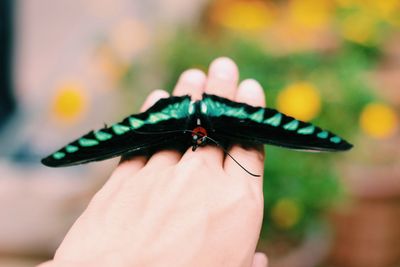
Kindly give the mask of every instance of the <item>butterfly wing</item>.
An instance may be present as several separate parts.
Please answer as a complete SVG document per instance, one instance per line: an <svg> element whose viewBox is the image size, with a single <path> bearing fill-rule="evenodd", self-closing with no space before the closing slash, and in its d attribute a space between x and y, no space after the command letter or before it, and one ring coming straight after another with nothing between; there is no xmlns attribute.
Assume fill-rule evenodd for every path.
<svg viewBox="0 0 400 267"><path fill-rule="evenodd" d="M255 107L242 103L233 102L227 99L212 95L204 94L201 106L201 112L209 121L214 132L214 136L220 140L226 139L234 143L250 143L269 144L299 150L324 151L343 151L351 149L352 145L342 138L326 130L324 130L312 124L297 120L276 110L267 108Z"/></svg>
<svg viewBox="0 0 400 267"><path fill-rule="evenodd" d="M136 153L138 154L167 146L172 146L175 144L182 143L182 138L185 138L184 130L186 130L189 115L190 97L185 96L183 97L173 97L162 99L145 112L127 117L122 121L111 126L94 131L92 131L55 152L42 160L43 165L54 167L60 167L81 164L89 162L102 160L128 153L131 155Z"/></svg>

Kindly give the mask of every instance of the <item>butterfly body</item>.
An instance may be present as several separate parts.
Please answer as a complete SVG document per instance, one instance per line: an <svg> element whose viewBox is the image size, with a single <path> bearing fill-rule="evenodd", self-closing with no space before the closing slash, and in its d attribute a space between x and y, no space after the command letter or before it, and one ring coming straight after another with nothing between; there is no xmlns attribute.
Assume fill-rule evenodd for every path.
<svg viewBox="0 0 400 267"><path fill-rule="evenodd" d="M192 147L192 151L209 143L225 144L270 144L298 150L327 151L340 151L349 150L352 146L342 138L326 130L320 128L310 123L303 122L272 109L252 106L242 103L235 102L218 96L204 94L202 100L192 101L189 96L163 98L145 112L129 116L120 122L96 131L92 131L67 145L42 160L43 164L53 167L71 166L127 154L134 155L144 153L152 153L165 148L174 148L182 150Z"/></svg>

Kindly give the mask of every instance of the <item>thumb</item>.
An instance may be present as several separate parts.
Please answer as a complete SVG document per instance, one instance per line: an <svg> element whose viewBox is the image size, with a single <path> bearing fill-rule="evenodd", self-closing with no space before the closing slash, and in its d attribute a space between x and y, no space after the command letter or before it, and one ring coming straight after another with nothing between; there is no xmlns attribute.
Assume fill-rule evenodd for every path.
<svg viewBox="0 0 400 267"><path fill-rule="evenodd" d="M264 253L258 252L256 253L255 253L251 267L267 267L268 265L268 261L267 257Z"/></svg>

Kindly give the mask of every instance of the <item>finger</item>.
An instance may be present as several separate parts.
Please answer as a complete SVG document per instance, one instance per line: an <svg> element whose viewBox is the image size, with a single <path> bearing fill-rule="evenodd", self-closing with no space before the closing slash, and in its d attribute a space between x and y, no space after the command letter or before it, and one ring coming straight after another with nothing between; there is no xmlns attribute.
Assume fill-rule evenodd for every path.
<svg viewBox="0 0 400 267"><path fill-rule="evenodd" d="M182 73L174 89L173 94L178 96L181 95L190 95L194 99L200 99L203 91L206 79L205 75L202 71L195 69L190 69ZM155 166L162 167L169 166L175 164L179 161L182 156L179 152L171 150L167 150L156 153L149 159L148 163L149 167Z"/></svg>
<svg viewBox="0 0 400 267"><path fill-rule="evenodd" d="M127 157L122 156L120 161L117 167L114 171L112 175L113 176L126 176L135 173L143 167L146 163L148 159L146 156L143 156L139 155L141 156Z"/></svg>
<svg viewBox="0 0 400 267"><path fill-rule="evenodd" d="M237 65L229 58L225 57L221 57L214 60L210 65L208 73L207 81L205 87L205 93L217 95L230 99L234 99L236 93L239 74ZM223 162L224 154L223 150L217 147L213 146L207 146L199 148L195 153L193 153L188 149L188 154L195 154L213 162L218 164Z"/></svg>
<svg viewBox="0 0 400 267"><path fill-rule="evenodd" d="M96 193L96 202L105 202L116 192L123 181L128 178L133 174L137 172L142 169L145 165L148 159L146 156L142 156L126 157L122 156L121 160L116 168L110 177L100 190ZM145 111L160 99L170 96L166 91L162 90L155 90L148 96L141 107L141 111Z"/></svg>
<svg viewBox="0 0 400 267"><path fill-rule="evenodd" d="M162 98L167 98L169 97L169 93L163 90L159 89L157 89L150 93L150 94L146 99L143 104L140 110L142 112L143 112L149 108Z"/></svg>
<svg viewBox="0 0 400 267"><path fill-rule="evenodd" d="M263 146L245 148L239 145L233 145L230 150L230 154L248 170L253 173L262 175L264 167L264 151ZM240 102L246 103L250 105L257 106L265 106L265 98L263 90L260 84L256 81L252 79L247 79L242 82L239 86L235 97L235 101ZM224 165L226 171L232 173L237 173L240 167L229 157L226 157Z"/></svg>
<svg viewBox="0 0 400 267"><path fill-rule="evenodd" d="M268 261L267 257L264 253L258 252L256 253L255 253L251 267L267 267L268 265Z"/></svg>
<svg viewBox="0 0 400 267"><path fill-rule="evenodd" d="M190 95L193 101L194 100L199 100L201 99L205 84L206 80L206 75L201 70L195 69L189 69L182 73L173 91L173 95L179 96L184 95Z"/></svg>
<svg viewBox="0 0 400 267"><path fill-rule="evenodd" d="M174 165L181 159L182 155L181 153L175 150L163 150L158 152L151 156L146 165L146 167L153 168L162 168Z"/></svg>
<svg viewBox="0 0 400 267"><path fill-rule="evenodd" d="M108 183L113 183L113 180L119 180L126 176L130 174L135 173L139 170L145 165L147 161L147 157L143 156L137 156L133 157L126 158L122 157L118 167L115 170L113 174L110 178ZM159 89L153 91L146 99L140 110L144 111L153 105L159 100L163 98L169 97L169 94L163 90Z"/></svg>
<svg viewBox="0 0 400 267"><path fill-rule="evenodd" d="M234 99L236 93L239 74L237 65L229 58L221 57L214 60L210 65L205 89L205 93L217 95L230 99Z"/></svg>

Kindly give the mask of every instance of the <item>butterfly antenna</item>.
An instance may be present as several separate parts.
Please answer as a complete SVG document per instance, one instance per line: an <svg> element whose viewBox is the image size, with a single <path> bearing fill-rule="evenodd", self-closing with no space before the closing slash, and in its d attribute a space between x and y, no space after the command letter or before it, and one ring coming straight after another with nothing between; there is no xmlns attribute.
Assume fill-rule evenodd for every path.
<svg viewBox="0 0 400 267"><path fill-rule="evenodd" d="M227 151L220 143L213 139L208 136L205 136L205 138L211 141L217 145L217 146L221 147L226 154L239 166L245 171L249 174L254 177L259 177L262 175L255 174L246 169L243 165L242 165Z"/></svg>
<svg viewBox="0 0 400 267"><path fill-rule="evenodd" d="M221 144L212 138L208 136L205 136L205 138L211 141L217 145L217 146L221 147L226 154L240 167L250 175L254 177L259 177L262 175L255 174L251 172L248 170L233 157ZM134 131L135 133L142 134L157 134L176 133L194 133L194 131L190 130L174 130L168 131L150 132L143 132L135 130Z"/></svg>
<svg viewBox="0 0 400 267"><path fill-rule="evenodd" d="M142 131L132 130L136 133L141 134L159 134L176 133L182 133L191 132L193 131L187 130L174 130L164 131L152 132Z"/></svg>

